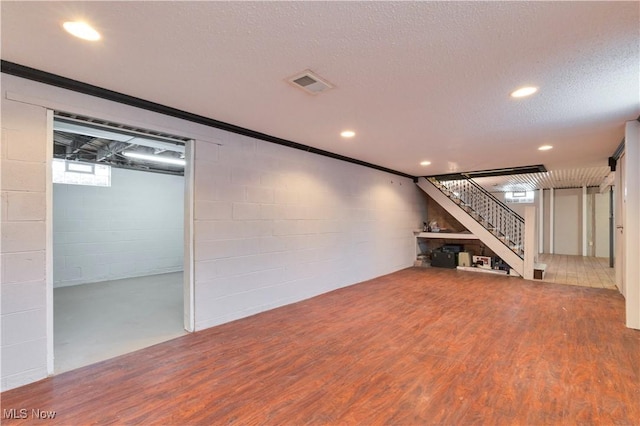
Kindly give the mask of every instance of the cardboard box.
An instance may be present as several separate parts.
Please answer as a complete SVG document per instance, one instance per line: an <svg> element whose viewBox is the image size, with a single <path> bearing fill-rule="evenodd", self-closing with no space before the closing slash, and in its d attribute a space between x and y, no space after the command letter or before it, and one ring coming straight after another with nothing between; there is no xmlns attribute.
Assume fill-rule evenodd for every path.
<svg viewBox="0 0 640 426"><path fill-rule="evenodd" d="M471 257L471 254L467 252L460 252L458 255L458 266L462 266L469 267L472 265Z"/></svg>

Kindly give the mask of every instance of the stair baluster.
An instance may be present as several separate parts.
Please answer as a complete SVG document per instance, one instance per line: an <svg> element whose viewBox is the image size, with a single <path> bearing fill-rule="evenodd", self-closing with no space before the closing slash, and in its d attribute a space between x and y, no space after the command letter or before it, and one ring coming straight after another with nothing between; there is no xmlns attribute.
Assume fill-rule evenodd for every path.
<svg viewBox="0 0 640 426"><path fill-rule="evenodd" d="M440 181L435 178L428 178L434 185L457 204L485 228L491 232L504 244L517 254L520 258L524 258L523 242L524 232L524 219L486 190L470 179Z"/></svg>

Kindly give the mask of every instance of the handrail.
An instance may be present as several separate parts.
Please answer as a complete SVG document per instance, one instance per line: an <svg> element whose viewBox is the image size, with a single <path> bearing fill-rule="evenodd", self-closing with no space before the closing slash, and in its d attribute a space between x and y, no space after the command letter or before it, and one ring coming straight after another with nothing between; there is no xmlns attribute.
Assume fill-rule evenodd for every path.
<svg viewBox="0 0 640 426"><path fill-rule="evenodd" d="M502 207L510 212L523 222L524 222L524 218L521 217L518 213L513 210L508 206L497 198L490 192L476 183L476 182L471 179L467 179L469 183L473 185L486 195L490 197L496 202L502 206Z"/></svg>
<svg viewBox="0 0 640 426"><path fill-rule="evenodd" d="M522 258L524 257L524 219L482 187L468 178L455 180L439 181L436 177L429 178L443 192L445 188L449 194L444 194L456 201L459 201L472 211L467 211L474 219L496 235L500 241Z"/></svg>
<svg viewBox="0 0 640 426"><path fill-rule="evenodd" d="M498 204L502 206L503 208L507 210L512 214L516 216L519 220L524 222L524 218L521 217L518 213L513 210L508 206L498 199L491 193L471 179L467 178L454 180L438 180L437 177L432 178L435 179L442 184L446 186L443 182L452 182L464 180L464 181L468 182L475 187L481 192L492 199Z"/></svg>

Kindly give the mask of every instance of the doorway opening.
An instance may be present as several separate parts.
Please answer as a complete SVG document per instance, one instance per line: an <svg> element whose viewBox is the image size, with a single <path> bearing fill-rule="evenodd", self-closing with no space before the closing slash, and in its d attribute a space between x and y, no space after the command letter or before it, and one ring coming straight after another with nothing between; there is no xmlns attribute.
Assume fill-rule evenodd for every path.
<svg viewBox="0 0 640 426"><path fill-rule="evenodd" d="M192 329L192 287L190 270L191 224L190 200L191 194L190 164L191 141L186 138L56 112L53 121L53 156L51 160L52 202L51 239L52 243L53 343L53 372L57 374L130 352L181 336Z"/></svg>

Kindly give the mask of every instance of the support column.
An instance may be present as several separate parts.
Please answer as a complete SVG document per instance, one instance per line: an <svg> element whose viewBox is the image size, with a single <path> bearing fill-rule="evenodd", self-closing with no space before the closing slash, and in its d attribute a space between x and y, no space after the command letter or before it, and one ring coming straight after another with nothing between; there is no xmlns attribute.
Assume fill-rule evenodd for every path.
<svg viewBox="0 0 640 426"><path fill-rule="evenodd" d="M544 253L544 189L539 189L539 220L538 227L539 225L538 232L538 253Z"/></svg>
<svg viewBox="0 0 640 426"><path fill-rule="evenodd" d="M587 210L587 188L585 184L582 187L582 256L588 256L588 228L587 223L588 219Z"/></svg>
<svg viewBox="0 0 640 426"><path fill-rule="evenodd" d="M536 221L536 209L533 205L525 208L525 215L524 217L525 223L524 246L525 244L524 265L524 272L523 277L526 279L532 280L534 275L534 269L537 256L536 238L537 238L535 229Z"/></svg>
<svg viewBox="0 0 640 426"><path fill-rule="evenodd" d="M550 211L549 232L550 250L550 254L554 254L554 188L550 188Z"/></svg>

